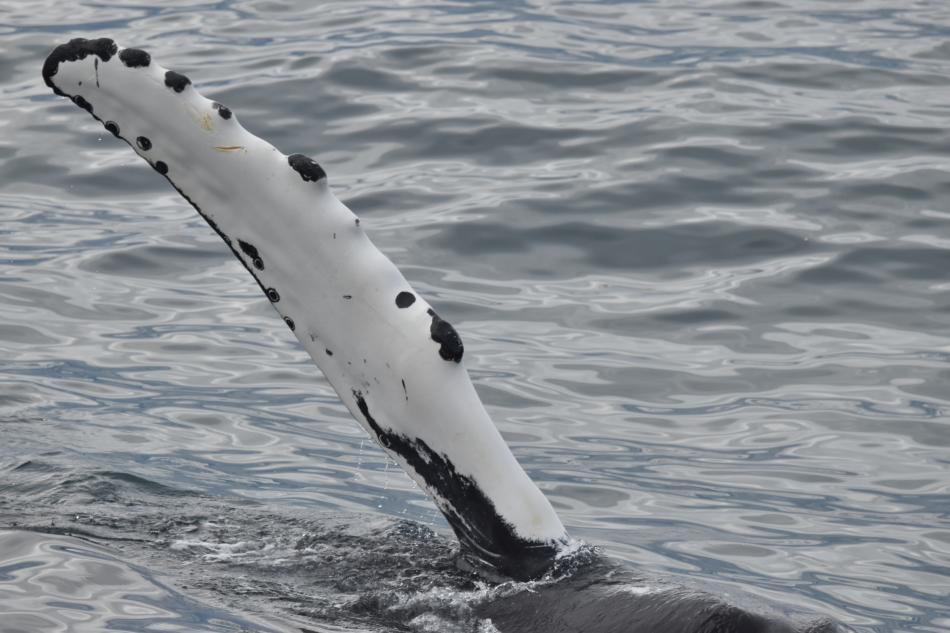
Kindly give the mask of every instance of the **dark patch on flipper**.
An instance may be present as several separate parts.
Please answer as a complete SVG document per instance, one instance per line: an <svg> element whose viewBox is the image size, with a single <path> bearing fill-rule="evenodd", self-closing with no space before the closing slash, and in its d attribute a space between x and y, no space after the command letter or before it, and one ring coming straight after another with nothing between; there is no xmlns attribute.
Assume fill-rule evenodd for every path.
<svg viewBox="0 0 950 633"><path fill-rule="evenodd" d="M310 158L301 154L293 154L288 157L288 163L302 178L305 182L315 182L326 178L326 174L322 167Z"/></svg>
<svg viewBox="0 0 950 633"><path fill-rule="evenodd" d="M165 74L164 82L166 86L172 89L177 93L181 93L191 82L188 77L174 71L169 70Z"/></svg>
<svg viewBox="0 0 950 633"><path fill-rule="evenodd" d="M64 44L57 46L46 59L42 70L42 75L47 86L51 88L55 94L62 96L69 96L52 83L52 77L57 74L60 63L67 61L76 61L84 59L92 53L104 62L109 61L118 49L114 41L108 38L100 38L91 40L83 38L75 38ZM91 107L85 109L91 111Z"/></svg>
<svg viewBox="0 0 950 633"><path fill-rule="evenodd" d="M352 295L350 294L345 294L341 297L345 300L350 300L352 299Z"/></svg>
<svg viewBox="0 0 950 633"><path fill-rule="evenodd" d="M232 117L232 113L230 109L223 105L216 102L212 104L213 109L217 110L219 115L224 119L229 119Z"/></svg>
<svg viewBox="0 0 950 633"><path fill-rule="evenodd" d="M324 350L328 356L333 356L333 352L329 349L328 348Z"/></svg>
<svg viewBox="0 0 950 633"><path fill-rule="evenodd" d="M371 415L362 393L354 388L352 392L359 410L381 445L399 455L442 499L436 501L459 540L465 556L476 559L472 563L490 567L495 571L517 580L528 580L538 578L548 570L554 562L557 549L546 543L523 539L515 533L513 526L499 515L493 503L470 477L458 473L452 463L442 454L431 449L425 441L398 433L383 430Z"/></svg>
<svg viewBox="0 0 950 633"><path fill-rule="evenodd" d="M285 316L284 315L283 319L285 323L289 328L292 331L296 330L295 329L295 323L292 318Z"/></svg>
<svg viewBox="0 0 950 633"><path fill-rule="evenodd" d="M119 128L117 124L113 121L107 121L104 125L105 129L111 133L117 138L121 138Z"/></svg>
<svg viewBox="0 0 950 633"><path fill-rule="evenodd" d="M440 344L439 355L444 360L459 363L463 357L464 349L461 339L452 325L441 319L431 308L426 312L433 318L430 327L430 336L432 340Z"/></svg>
<svg viewBox="0 0 950 633"><path fill-rule="evenodd" d="M402 291L396 297L395 302L398 308L404 309L410 307L415 301L415 296L412 292Z"/></svg>
<svg viewBox="0 0 950 633"><path fill-rule="evenodd" d="M119 54L119 58L125 66L132 68L141 67L149 67L151 60L150 54L143 50L134 48L125 48Z"/></svg>
<svg viewBox="0 0 950 633"><path fill-rule="evenodd" d="M402 388L403 388L405 396L405 399L408 403L408 393L406 383L404 379L401 379Z"/></svg>
<svg viewBox="0 0 950 633"><path fill-rule="evenodd" d="M280 296L277 290L271 287L265 288L265 293L267 297L272 303L276 303L280 301Z"/></svg>
<svg viewBox="0 0 950 633"><path fill-rule="evenodd" d="M99 60L97 57L94 61L94 67L96 79L96 87L98 88L102 87L100 85L98 69L99 69Z"/></svg>
<svg viewBox="0 0 950 633"><path fill-rule="evenodd" d="M159 173L163 175L167 175L168 171L168 165L162 161L157 161L153 164L153 168Z"/></svg>
<svg viewBox="0 0 950 633"><path fill-rule="evenodd" d="M144 136L139 136L136 140L136 144L141 150L146 151L150 150L152 146L151 140Z"/></svg>
<svg viewBox="0 0 950 633"><path fill-rule="evenodd" d="M242 252L246 254L251 259L254 266L259 270L264 270L264 264L256 247L249 243L242 240L237 241Z"/></svg>
<svg viewBox="0 0 950 633"><path fill-rule="evenodd" d="M85 110L91 114L93 114L93 107L86 99L79 95L74 96L70 99L79 107Z"/></svg>

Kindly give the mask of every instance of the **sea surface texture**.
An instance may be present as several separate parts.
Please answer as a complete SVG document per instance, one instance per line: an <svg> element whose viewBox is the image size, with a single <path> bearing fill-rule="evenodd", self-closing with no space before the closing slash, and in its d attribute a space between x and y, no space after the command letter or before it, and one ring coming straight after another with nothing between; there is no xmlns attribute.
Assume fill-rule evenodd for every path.
<svg viewBox="0 0 950 633"><path fill-rule="evenodd" d="M833 618L860 633L950 631L950 4L942 0L546 2L78 2L1 0L0 5L0 631L340 631L492 632L478 605L532 586L491 586L456 569L452 535L432 504L361 430L226 246L160 176L89 116L42 85L41 66L51 48L74 37L111 37L190 77L200 92L231 107L246 128L287 152L311 155L327 170L334 192L360 216L368 235L462 336L474 385L520 461L552 501L570 532L638 574L719 594L750 609Z"/></svg>

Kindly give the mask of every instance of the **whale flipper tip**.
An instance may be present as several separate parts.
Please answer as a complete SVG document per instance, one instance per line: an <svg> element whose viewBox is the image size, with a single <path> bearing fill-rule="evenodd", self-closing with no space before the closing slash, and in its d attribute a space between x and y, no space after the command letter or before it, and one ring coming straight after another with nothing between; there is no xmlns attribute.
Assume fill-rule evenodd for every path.
<svg viewBox="0 0 950 633"><path fill-rule="evenodd" d="M87 39L83 38L74 38L68 42L57 46L47 57L43 65L42 74L45 84L52 89L55 94L62 96L68 96L51 80L57 73L61 63L71 61L77 61L85 58L90 55L95 55L104 62L109 61L118 50L116 42L110 38Z"/></svg>

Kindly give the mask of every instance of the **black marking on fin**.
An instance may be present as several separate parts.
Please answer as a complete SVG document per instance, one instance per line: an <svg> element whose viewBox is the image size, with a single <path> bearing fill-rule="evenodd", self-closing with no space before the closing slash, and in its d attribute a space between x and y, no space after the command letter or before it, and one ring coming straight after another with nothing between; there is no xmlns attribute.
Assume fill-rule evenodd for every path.
<svg viewBox="0 0 950 633"><path fill-rule="evenodd" d="M283 319L285 323L289 328L292 331L296 330L295 329L295 324L292 318L288 317L289 316L284 316Z"/></svg>
<svg viewBox="0 0 950 633"><path fill-rule="evenodd" d="M272 288L273 287L269 287L265 289L265 293L270 301L273 303L276 303L280 301L280 296L276 289Z"/></svg>
<svg viewBox="0 0 950 633"><path fill-rule="evenodd" d="M99 61L98 56L94 61L94 66L96 81L96 87L98 88L102 87L100 85L98 69L99 69Z"/></svg>
<svg viewBox="0 0 950 633"><path fill-rule="evenodd" d="M166 86L172 89L177 93L181 93L191 82L188 77L174 71L169 70L165 74L164 82Z"/></svg>
<svg viewBox="0 0 950 633"><path fill-rule="evenodd" d="M463 357L464 349L461 339L451 324L443 320L430 308L427 312L432 318L430 329L430 336L432 340L440 344L439 355L444 360L459 363Z"/></svg>
<svg viewBox="0 0 950 633"><path fill-rule="evenodd" d="M149 67L151 59L150 54L143 50L134 48L125 48L119 54L119 58L125 66L132 68L139 67Z"/></svg>
<svg viewBox="0 0 950 633"><path fill-rule="evenodd" d="M76 96L71 97L72 101L79 107L83 109L92 114L93 112L93 107L86 99L79 95L74 95Z"/></svg>
<svg viewBox="0 0 950 633"><path fill-rule="evenodd" d="M162 161L157 161L153 164L153 168L160 174L165 175L168 173L168 168L167 164Z"/></svg>
<svg viewBox="0 0 950 633"><path fill-rule="evenodd" d="M256 247L243 240L238 240L239 246L242 252L246 254L252 260L253 266L259 270L264 270L264 263Z"/></svg>
<svg viewBox="0 0 950 633"><path fill-rule="evenodd" d="M288 157L288 163L302 178L305 182L315 182L326 178L326 174L322 167L310 158L301 154L293 154Z"/></svg>
<svg viewBox="0 0 950 633"><path fill-rule="evenodd" d="M136 138L136 143L139 148L144 151L147 151L151 149L152 145L151 140L144 136L140 136Z"/></svg>
<svg viewBox="0 0 950 633"><path fill-rule="evenodd" d="M217 110L219 115L222 118L226 120L232 118L232 113L230 109L223 105L216 102L212 104L213 109Z"/></svg>
<svg viewBox="0 0 950 633"><path fill-rule="evenodd" d="M117 124L113 121L107 121L104 125L105 129L111 133L117 138L121 138L119 128Z"/></svg>
<svg viewBox="0 0 950 633"><path fill-rule="evenodd" d="M397 307L402 309L410 307L415 301L415 296L412 292L402 291L396 296L395 301Z"/></svg>
<svg viewBox="0 0 950 633"><path fill-rule="evenodd" d="M328 356L333 356L333 352L329 349L328 348L324 350Z"/></svg>
<svg viewBox="0 0 950 633"><path fill-rule="evenodd" d="M113 55L117 52L118 48L114 41L108 38L89 39L81 38L75 38L64 44L57 46L48 56L43 65L42 75L47 86L51 88L56 95L63 96L68 96L57 87L52 81L52 77L57 74L60 63L67 61L76 61L84 59L92 53L104 62L109 61Z"/></svg>
<svg viewBox="0 0 950 633"><path fill-rule="evenodd" d="M512 525L499 515L494 505L472 478L458 472L446 455L436 452L421 439L382 429L371 414L362 393L354 388L352 392L358 409L381 445L400 456L437 494L435 501L460 541L464 555L516 580L526 580L538 578L554 564L557 550L553 545L543 542L527 540L517 535Z"/></svg>
<svg viewBox="0 0 950 633"><path fill-rule="evenodd" d="M406 384L405 379L401 379L402 388L403 388L405 396L405 399L408 403L408 393Z"/></svg>

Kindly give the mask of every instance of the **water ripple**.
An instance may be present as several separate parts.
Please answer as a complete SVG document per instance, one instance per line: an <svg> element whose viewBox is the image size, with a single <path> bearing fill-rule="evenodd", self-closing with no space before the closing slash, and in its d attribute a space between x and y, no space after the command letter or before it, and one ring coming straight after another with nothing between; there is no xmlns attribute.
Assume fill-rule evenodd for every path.
<svg viewBox="0 0 950 633"><path fill-rule="evenodd" d="M50 47L68 37L107 35L147 50L235 112L245 126L284 149L318 156L335 190L363 218L369 234L463 335L475 385L520 460L553 500L570 531L637 567L701 588L833 616L862 632L935 631L950 627L944 595L950 548L947 448L950 444L950 240L947 75L950 10L941 2L806 1L439 3L170 2L157 5L60 4L43 0L3 8L0 186L0 524L56 522L151 542L173 533L181 548L107 550L58 536L6 531L0 541L0 571L16 585L49 578L15 616L21 625L97 630L111 622L131 630L235 630L246 621L193 605L134 565L137 561L193 588L237 614L245 609L313 630L480 630L473 609L485 596L444 570L448 547L388 526L367 540L308 523L326 542L306 538L295 514L344 513L351 529L377 514L447 528L430 503L359 429L216 236L128 149L40 84L38 72ZM374 593L360 574L344 587L306 584L353 543L377 555L380 572L406 575ZM67 584L70 575L107 569L129 582L124 598L108 583ZM385 539L433 558L424 573ZM254 515L260 503L277 518Z"/></svg>

